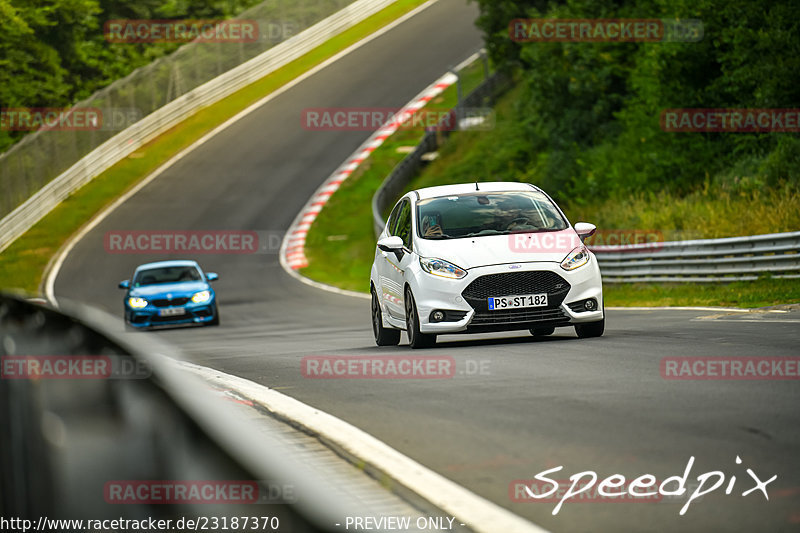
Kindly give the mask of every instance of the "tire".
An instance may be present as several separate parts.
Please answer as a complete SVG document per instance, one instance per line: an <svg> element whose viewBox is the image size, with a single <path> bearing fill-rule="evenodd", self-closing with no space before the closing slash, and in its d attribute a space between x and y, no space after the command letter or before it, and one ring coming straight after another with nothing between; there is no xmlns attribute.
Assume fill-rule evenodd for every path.
<svg viewBox="0 0 800 533"><path fill-rule="evenodd" d="M602 336L604 332L604 326L605 320L603 319L599 321L583 324L576 324L574 327L579 338L589 338Z"/></svg>
<svg viewBox="0 0 800 533"><path fill-rule="evenodd" d="M436 343L436 335L421 333L419 325L419 317L415 301L409 288L407 289L405 297L406 323L406 329L410 346L414 349L433 347Z"/></svg>
<svg viewBox="0 0 800 533"><path fill-rule="evenodd" d="M552 335L555 331L555 327L542 327L538 328L533 328L529 330L534 337L538 337Z"/></svg>
<svg viewBox="0 0 800 533"><path fill-rule="evenodd" d="M372 326L375 339L376 345L381 346L391 346L400 344L401 331L396 329L386 328L383 325L381 309L374 289L371 289L371 310Z"/></svg>
<svg viewBox="0 0 800 533"><path fill-rule="evenodd" d="M207 325L214 326L218 326L220 323L218 308L215 303L214 310L214 317L211 321L207 323Z"/></svg>

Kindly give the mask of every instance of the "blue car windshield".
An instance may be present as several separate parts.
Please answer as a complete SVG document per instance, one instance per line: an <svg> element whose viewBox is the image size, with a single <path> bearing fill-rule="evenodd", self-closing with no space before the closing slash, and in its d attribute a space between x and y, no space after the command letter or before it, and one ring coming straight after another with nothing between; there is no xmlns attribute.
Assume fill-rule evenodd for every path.
<svg viewBox="0 0 800 533"><path fill-rule="evenodd" d="M202 278L196 267L190 266L174 266L172 267L162 267L143 270L138 271L134 279L134 287L157 284L173 283L191 281L200 281Z"/></svg>
<svg viewBox="0 0 800 533"><path fill-rule="evenodd" d="M425 199L416 203L418 236L427 239L450 239L507 234L520 232L556 231L566 229L568 225L559 211L548 197L540 191L527 191L477 192Z"/></svg>

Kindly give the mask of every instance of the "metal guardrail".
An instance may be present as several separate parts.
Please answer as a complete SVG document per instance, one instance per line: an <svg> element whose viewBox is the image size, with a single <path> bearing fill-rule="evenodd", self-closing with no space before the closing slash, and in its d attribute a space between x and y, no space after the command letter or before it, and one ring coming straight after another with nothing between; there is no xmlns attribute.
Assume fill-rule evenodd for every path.
<svg viewBox="0 0 800 533"><path fill-rule="evenodd" d="M185 92L179 90L180 86L190 85L186 75L175 76L167 67L167 97L182 94L97 146L90 139L88 149L83 139L61 139L57 134L65 132L41 131L29 136L0 156L0 184L3 190L0 213L11 211L0 220L0 252L76 190L153 139L181 122L199 110L216 102L300 57L311 50L391 4L396 0L360 0L345 6L350 0L337 0L324 5L340 9L326 18L317 21L296 35L247 60L243 51L237 48L238 65ZM141 79L143 83L117 92L126 106L133 105L137 94L149 102L159 101L159 97L153 89L158 83L159 75L166 68L159 68L147 75L143 75L144 67L117 83ZM194 65L190 71L218 73L219 55L196 53L205 63ZM67 170L48 163L48 159L65 150L74 149L76 144L80 144ZM104 92L99 101L89 100L75 106L83 108L93 105L100 107L108 105L109 97ZM20 205L4 205L16 198L28 198ZM28 167L35 169L37 177L29 184ZM173 55L185 54L192 43L178 50ZM93 131L88 134L107 133ZM117 86L113 84L106 91ZM37 140L43 140L40 147Z"/></svg>
<svg viewBox="0 0 800 533"><path fill-rule="evenodd" d="M800 231L729 238L646 243L617 246L590 246L598 259L604 282L709 282L753 280L766 275L778 278L800 278Z"/></svg>
<svg viewBox="0 0 800 533"><path fill-rule="evenodd" d="M423 155L435 151L443 140L449 135L450 131L445 128L438 128L433 131L428 131L414 150L405 157L392 171L382 183L373 196L372 201L372 208L374 223L374 230L376 237L382 232L385 225L383 214L400 197L410 181L416 175L423 164ZM490 76L477 87L452 110L458 117L462 110L474 107L480 107L483 103L491 100L508 83L508 78L504 74L497 72Z"/></svg>
<svg viewBox="0 0 800 533"><path fill-rule="evenodd" d="M236 409L212 390L208 383L184 370L173 357L181 356L175 349L147 333L124 334L118 318L81 304L63 302L58 310L10 295L0 293L0 358L4 362L0 393L0 516L34 520L41 517L79 519L157 519L205 516L260 518L257 528L241 522L239 531L271 531L260 523L265 515L279 519L281 531L304 532L338 531L334 524L364 511L363 501L306 464L285 441L266 431L258 430L251 416ZM148 480L206 480L249 480L265 487L291 487L291 493L281 492L254 503L197 502L186 498L167 503L157 497L121 505L104 499L104 485L115 480ZM55 357L64 362L74 358L108 364L115 370L110 375L81 375L86 364L78 363L74 374L41 376L21 371L8 360L43 361L34 368L44 369L44 360Z"/></svg>

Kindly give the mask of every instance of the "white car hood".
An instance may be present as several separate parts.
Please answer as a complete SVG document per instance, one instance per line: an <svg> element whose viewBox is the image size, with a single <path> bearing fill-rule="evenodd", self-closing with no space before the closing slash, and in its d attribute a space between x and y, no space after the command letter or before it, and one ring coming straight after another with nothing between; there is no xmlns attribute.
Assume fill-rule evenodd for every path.
<svg viewBox="0 0 800 533"><path fill-rule="evenodd" d="M517 233L509 235L500 235L438 240L416 238L415 243L419 256L443 259L467 270L476 267L508 263L551 262L560 263L573 249L581 244L580 238L572 228L559 231L528 233Z"/></svg>

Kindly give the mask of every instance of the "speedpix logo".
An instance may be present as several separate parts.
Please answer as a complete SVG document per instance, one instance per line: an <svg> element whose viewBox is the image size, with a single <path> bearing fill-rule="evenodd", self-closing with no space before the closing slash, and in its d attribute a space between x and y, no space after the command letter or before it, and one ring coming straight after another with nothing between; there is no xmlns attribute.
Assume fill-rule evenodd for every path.
<svg viewBox="0 0 800 533"><path fill-rule="evenodd" d="M659 483L653 474L644 474L629 482L623 475L615 474L601 480L596 488L599 498L640 498L653 499L659 496L681 496L687 493L687 485L696 458L691 456L682 475L671 476ZM557 515L565 502L577 497L593 488L598 482L598 474L593 471L579 472L569 477L570 485L564 492L561 481L547 477L562 470L563 465L540 472L534 476L536 481L524 486L525 491L529 497L535 500L547 500L556 497L558 501L551 514ZM678 514L682 516L686 513L692 502L719 489L725 484L726 476L722 471L711 471L696 476L697 484ZM742 498L754 493L760 493L768 501L767 485L776 480L777 474L765 480L748 467L745 472L749 477L744 479L754 484L741 492ZM723 492L727 495L731 495L735 489L742 489L737 483L737 475L731 475ZM743 460L737 455L734 463L741 465ZM547 488L543 491L541 483Z"/></svg>

